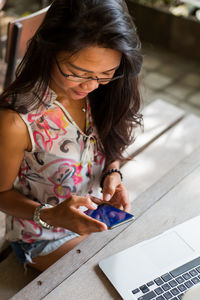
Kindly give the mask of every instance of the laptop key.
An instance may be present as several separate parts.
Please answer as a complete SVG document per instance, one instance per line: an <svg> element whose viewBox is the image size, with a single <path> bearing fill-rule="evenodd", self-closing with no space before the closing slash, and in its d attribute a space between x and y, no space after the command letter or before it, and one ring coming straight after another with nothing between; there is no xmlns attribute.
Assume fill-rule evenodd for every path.
<svg viewBox="0 0 200 300"><path fill-rule="evenodd" d="M164 300L166 299L162 296L160 296L155 299L157 300Z"/></svg>
<svg viewBox="0 0 200 300"><path fill-rule="evenodd" d="M175 296L179 294L179 290L176 288L175 288L170 291L174 296Z"/></svg>
<svg viewBox="0 0 200 300"><path fill-rule="evenodd" d="M177 287L178 288L180 292L184 292L186 289L186 287L182 284Z"/></svg>
<svg viewBox="0 0 200 300"><path fill-rule="evenodd" d="M183 276L180 276L176 278L176 281L180 284L184 282L185 280L181 277Z"/></svg>
<svg viewBox="0 0 200 300"><path fill-rule="evenodd" d="M200 274L200 267L199 265L196 269Z"/></svg>
<svg viewBox="0 0 200 300"><path fill-rule="evenodd" d="M167 293L163 294L164 298L167 299L171 299L173 297L171 293L169 292L165 292Z"/></svg>
<svg viewBox="0 0 200 300"><path fill-rule="evenodd" d="M153 281L159 286L163 284L165 282L160 278L158 278Z"/></svg>
<svg viewBox="0 0 200 300"><path fill-rule="evenodd" d="M168 291L170 289L170 285L167 283L163 285L162 284L162 289L163 287L164 291Z"/></svg>
<svg viewBox="0 0 200 300"><path fill-rule="evenodd" d="M155 282L151 281L146 284L148 287L149 287L155 284L153 283Z"/></svg>
<svg viewBox="0 0 200 300"><path fill-rule="evenodd" d="M197 271L193 269L193 270L190 271L189 274L194 277L194 276L198 275L198 272Z"/></svg>
<svg viewBox="0 0 200 300"><path fill-rule="evenodd" d="M172 279L172 276L168 273L161 276L161 278L166 282Z"/></svg>
<svg viewBox="0 0 200 300"><path fill-rule="evenodd" d="M198 275L198 272L195 270L192 270L188 273L193 277Z"/></svg>
<svg viewBox="0 0 200 300"><path fill-rule="evenodd" d="M162 294L163 293L163 289L159 287L155 289L154 292L158 295Z"/></svg>
<svg viewBox="0 0 200 300"><path fill-rule="evenodd" d="M178 294L178 299L181 300L183 298L184 294L183 293L179 295Z"/></svg>
<svg viewBox="0 0 200 300"><path fill-rule="evenodd" d="M152 291L144 295L139 297L138 300L150 300L156 297L156 295L154 291Z"/></svg>
<svg viewBox="0 0 200 300"><path fill-rule="evenodd" d="M138 288L144 293L146 293L150 291L148 287L145 285L142 286Z"/></svg>
<svg viewBox="0 0 200 300"><path fill-rule="evenodd" d="M191 278L191 275L188 273L186 273L182 275L185 280L187 280Z"/></svg>
<svg viewBox="0 0 200 300"><path fill-rule="evenodd" d="M174 287L178 285L178 282L177 284L176 279L175 281L174 279L170 281L169 284L171 287Z"/></svg>
<svg viewBox="0 0 200 300"><path fill-rule="evenodd" d="M190 280L186 282L185 283L185 284L187 287L188 288L192 287L194 285Z"/></svg>
<svg viewBox="0 0 200 300"><path fill-rule="evenodd" d="M135 294L141 291L137 288L133 290L132 293Z"/></svg>
<svg viewBox="0 0 200 300"><path fill-rule="evenodd" d="M200 279L197 277L195 277L190 280L195 284L199 283L200 281Z"/></svg>

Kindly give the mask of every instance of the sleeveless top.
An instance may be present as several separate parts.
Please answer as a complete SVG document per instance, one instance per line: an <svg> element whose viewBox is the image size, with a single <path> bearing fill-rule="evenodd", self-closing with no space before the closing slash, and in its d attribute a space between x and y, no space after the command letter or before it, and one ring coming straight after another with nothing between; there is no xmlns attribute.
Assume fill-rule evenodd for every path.
<svg viewBox="0 0 200 300"><path fill-rule="evenodd" d="M42 104L39 109L20 115L27 126L32 144L32 152L25 151L15 186L20 192L38 203L56 205L68 198L73 194L86 196L88 193L100 198L100 192L99 183L101 174L104 167L105 158L102 145L98 137L97 131L93 122L88 98L86 101L86 126L85 133L80 129L60 102L56 101L57 96L49 87L45 95L45 104ZM6 238L11 241L16 241L21 240L28 243L32 243L39 240L52 240L61 238L71 234L71 231L63 228L54 228L51 230L44 229L30 220L22 219L8 215L6 219ZM33 97L33 90L28 94L28 98Z"/></svg>

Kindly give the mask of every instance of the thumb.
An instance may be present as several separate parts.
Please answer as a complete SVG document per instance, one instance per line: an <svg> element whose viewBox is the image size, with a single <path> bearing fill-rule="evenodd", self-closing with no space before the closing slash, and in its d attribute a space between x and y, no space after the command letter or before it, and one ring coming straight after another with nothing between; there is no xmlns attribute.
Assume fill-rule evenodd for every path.
<svg viewBox="0 0 200 300"><path fill-rule="evenodd" d="M106 184L106 181L103 188L103 200L105 201L109 201L111 199L115 192L115 186L110 184Z"/></svg>

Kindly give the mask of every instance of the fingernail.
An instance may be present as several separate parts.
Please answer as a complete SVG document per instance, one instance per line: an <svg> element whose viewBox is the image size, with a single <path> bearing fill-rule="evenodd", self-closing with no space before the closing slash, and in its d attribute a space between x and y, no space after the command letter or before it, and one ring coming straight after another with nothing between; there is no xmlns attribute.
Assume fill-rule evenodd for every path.
<svg viewBox="0 0 200 300"><path fill-rule="evenodd" d="M105 194L104 199L105 201L109 201L111 199L111 195L109 194Z"/></svg>
<svg viewBox="0 0 200 300"><path fill-rule="evenodd" d="M92 203L92 207L95 209L97 209L98 205L94 203Z"/></svg>
<svg viewBox="0 0 200 300"><path fill-rule="evenodd" d="M106 231L108 229L106 224L104 224L104 225L101 229L101 231Z"/></svg>
<svg viewBox="0 0 200 300"><path fill-rule="evenodd" d="M91 206L95 209L97 209L98 205L95 203L91 201L92 200L88 198L91 202Z"/></svg>

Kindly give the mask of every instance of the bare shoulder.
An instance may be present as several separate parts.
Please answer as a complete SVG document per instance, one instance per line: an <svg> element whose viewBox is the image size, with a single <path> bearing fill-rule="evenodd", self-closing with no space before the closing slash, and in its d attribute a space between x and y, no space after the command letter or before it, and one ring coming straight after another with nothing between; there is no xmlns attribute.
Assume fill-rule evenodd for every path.
<svg viewBox="0 0 200 300"><path fill-rule="evenodd" d="M24 151L28 149L28 136L29 138L28 130L25 123L17 113L11 110L7 110L3 109L4 110L0 110L0 171L1 169L0 176L0 191L6 191L11 189L19 171L21 163L23 159L24 155Z"/></svg>
<svg viewBox="0 0 200 300"><path fill-rule="evenodd" d="M27 126L17 112L7 109L0 109L0 138L2 139L6 138L7 140L9 136L9 138L10 142L19 144L20 143L22 144L21 145L24 149L28 149L29 145L29 136Z"/></svg>

